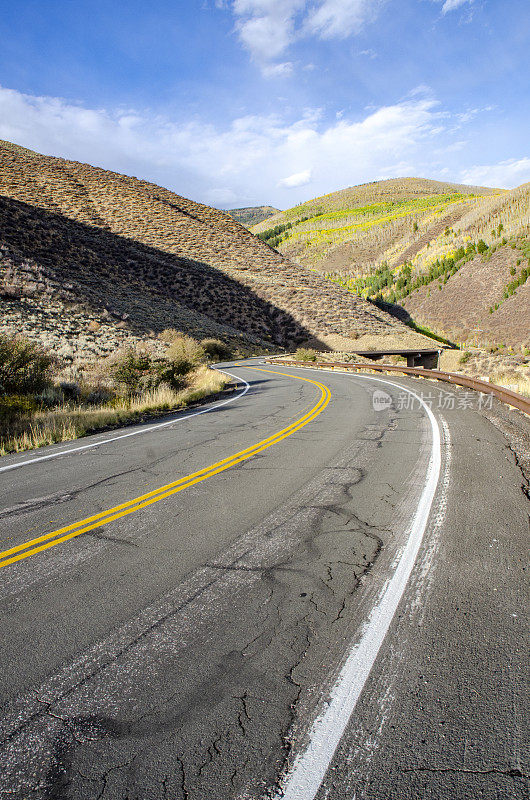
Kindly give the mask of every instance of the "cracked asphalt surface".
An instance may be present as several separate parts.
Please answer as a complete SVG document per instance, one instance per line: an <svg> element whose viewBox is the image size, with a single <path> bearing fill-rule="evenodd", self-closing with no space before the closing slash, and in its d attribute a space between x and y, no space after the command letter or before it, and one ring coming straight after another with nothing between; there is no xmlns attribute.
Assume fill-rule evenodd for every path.
<svg viewBox="0 0 530 800"><path fill-rule="evenodd" d="M0 570L1 646L0 798L72 800L214 800L273 797L294 758L403 547L421 489L429 452L429 435L424 411L400 406L400 389L355 376L281 368L291 378L254 371L248 363L230 369L252 384L250 393L228 406L156 431L1 474L1 550L122 502L239 451L291 424L316 404L319 389L292 378L298 374L327 384L332 401L319 417L293 435L243 463L159 503ZM319 800L410 798L523 798L528 796L527 571L528 501L521 457L504 428L514 425L523 443L530 441L530 424L520 415L491 420L472 409L433 408L444 433L442 479L416 567L363 693L318 795ZM371 401L375 388L387 390L393 405L376 412ZM418 391L419 381L390 379ZM1 465L24 459L11 455Z"/></svg>

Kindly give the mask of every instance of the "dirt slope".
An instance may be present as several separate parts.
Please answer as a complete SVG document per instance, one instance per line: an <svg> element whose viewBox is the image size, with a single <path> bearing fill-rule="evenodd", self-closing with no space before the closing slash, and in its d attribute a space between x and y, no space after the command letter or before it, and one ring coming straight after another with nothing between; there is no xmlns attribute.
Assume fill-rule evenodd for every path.
<svg viewBox="0 0 530 800"><path fill-rule="evenodd" d="M466 263L445 283L439 285L436 281L430 286L423 286L402 301L402 305L416 321L442 333L451 339L460 342L471 342L477 345L492 344L503 344L516 348L523 346L530 347L530 280L518 287L509 297L505 297L505 289L529 263L519 246L515 248L505 245L498 248L488 257L477 256Z"/></svg>
<svg viewBox="0 0 530 800"><path fill-rule="evenodd" d="M66 304L80 316L77 331L85 324L118 324L138 337L169 326L197 335L216 335L241 339L273 348L311 341L325 345L336 341L341 350L362 337L401 337L412 347L418 346L419 336L373 305L277 253L225 213L194 202L155 185L84 164L43 156L13 145L0 143L0 193L2 197L0 291L3 297L2 329L18 328L33 335L49 335L51 331L68 338L70 348L79 345L79 333L70 333L65 326ZM91 335L91 346L98 347L99 337Z"/></svg>

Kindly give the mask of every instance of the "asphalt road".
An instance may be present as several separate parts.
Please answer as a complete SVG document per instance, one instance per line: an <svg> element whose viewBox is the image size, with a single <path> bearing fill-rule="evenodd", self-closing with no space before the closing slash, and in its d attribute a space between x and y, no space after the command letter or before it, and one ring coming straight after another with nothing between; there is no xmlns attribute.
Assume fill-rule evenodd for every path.
<svg viewBox="0 0 530 800"><path fill-rule="evenodd" d="M0 598L2 621L0 652L0 794L2 798L61 800L236 800L283 796L296 800L524 798L528 797L528 580L528 501L521 490L522 474L504 436L476 408L477 396L453 388L440 399L438 384L275 367L252 362L228 368L242 380L230 403L193 416L175 414L165 426L145 425L0 460ZM410 392L432 396L430 412ZM530 436L530 424L518 414L517 423Z"/></svg>

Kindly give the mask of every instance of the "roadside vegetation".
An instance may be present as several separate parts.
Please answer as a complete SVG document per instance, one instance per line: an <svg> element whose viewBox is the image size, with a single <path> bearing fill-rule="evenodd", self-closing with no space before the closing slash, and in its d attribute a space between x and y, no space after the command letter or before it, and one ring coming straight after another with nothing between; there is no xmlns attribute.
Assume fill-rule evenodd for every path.
<svg viewBox="0 0 530 800"><path fill-rule="evenodd" d="M295 360L310 362L316 362L317 358L317 353L315 350L308 348L298 348L294 355Z"/></svg>
<svg viewBox="0 0 530 800"><path fill-rule="evenodd" d="M225 343L216 339L206 339L201 342L172 330L166 330L159 337L166 346L163 355L147 346L123 350L103 361L87 363L74 381L65 379L58 359L38 345L16 336L0 335L0 455L31 449L56 442L75 439L92 432L180 409L222 390L229 381L225 376L208 368L208 362L231 358L231 352Z"/></svg>
<svg viewBox="0 0 530 800"><path fill-rule="evenodd" d="M530 348L523 346L515 348L501 344L493 344L483 347L473 347L469 345L466 349L446 351L442 354L441 370L448 372L456 372L503 386L525 396L530 396Z"/></svg>

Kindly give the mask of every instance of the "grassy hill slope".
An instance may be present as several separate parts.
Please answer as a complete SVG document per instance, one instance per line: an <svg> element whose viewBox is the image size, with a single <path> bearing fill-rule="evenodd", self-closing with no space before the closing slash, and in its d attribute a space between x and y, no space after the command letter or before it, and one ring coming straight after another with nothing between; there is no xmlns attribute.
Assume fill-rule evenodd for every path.
<svg viewBox="0 0 530 800"><path fill-rule="evenodd" d="M289 257L306 266L323 271L361 274L374 268L384 261L392 258L394 254L416 246L421 236L431 239L467 212L478 197L491 195L497 190L412 178L403 178L376 182L342 190L299 205L253 227L252 231Z"/></svg>
<svg viewBox="0 0 530 800"><path fill-rule="evenodd" d="M414 179L395 179L344 190L296 207L254 228L267 241L292 258L325 273L333 280L368 299L391 303L395 312L405 309L417 322L455 341L530 347L530 282L526 283L530 252L530 185L526 184L510 192Z"/></svg>
<svg viewBox="0 0 530 800"><path fill-rule="evenodd" d="M530 347L530 256L530 183L516 189L475 201L456 221L431 238L420 232L415 247L410 246L403 251L396 250L389 260L367 274L355 277L346 277L335 274L334 278L365 297L382 300L402 306L416 321L460 342L473 342L478 345L506 344L515 347Z"/></svg>
<svg viewBox="0 0 530 800"><path fill-rule="evenodd" d="M0 143L0 192L2 207L0 230L0 300L2 312L0 330L18 330L57 346L99 354L115 347L120 339L150 335L170 326L196 336L217 336L272 349L310 341L345 350L358 340L362 346L378 346L379 339L398 341L416 348L422 339L388 314L323 277L296 264L269 247L225 213L194 202L148 182L63 159L43 156L7 143Z"/></svg>

